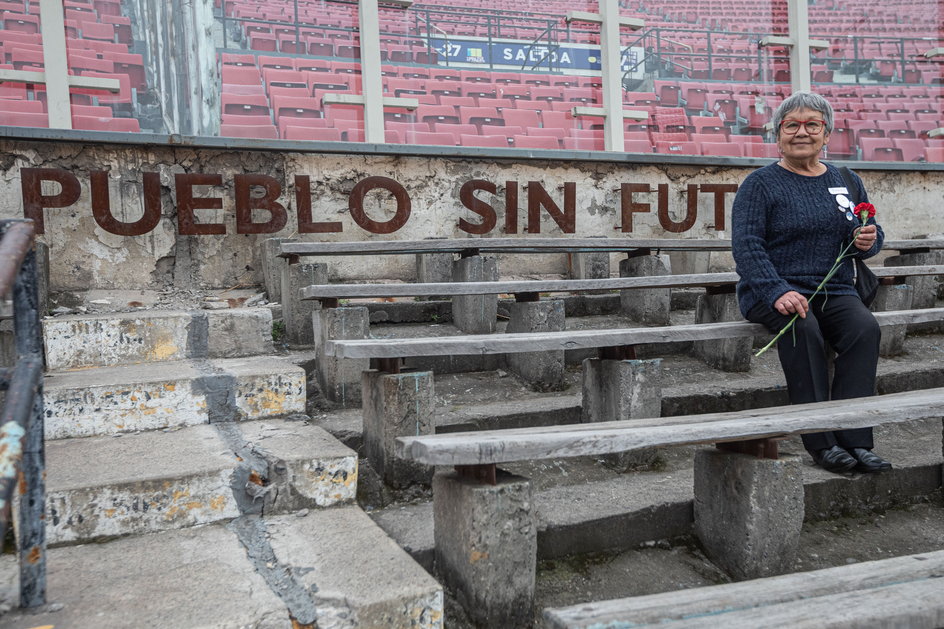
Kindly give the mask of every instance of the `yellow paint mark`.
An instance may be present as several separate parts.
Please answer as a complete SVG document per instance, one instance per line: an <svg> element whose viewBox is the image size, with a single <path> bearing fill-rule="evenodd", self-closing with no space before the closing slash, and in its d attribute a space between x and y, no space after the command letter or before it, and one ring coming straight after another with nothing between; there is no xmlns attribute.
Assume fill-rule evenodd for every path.
<svg viewBox="0 0 944 629"><path fill-rule="evenodd" d="M225 508L225 496L220 495L211 500L209 504L210 508L214 510L221 511Z"/></svg>
<svg viewBox="0 0 944 629"><path fill-rule="evenodd" d="M158 409L154 408L142 408L142 414L147 416L154 415L157 413Z"/></svg>
<svg viewBox="0 0 944 629"><path fill-rule="evenodd" d="M470 556L470 563L475 563L479 561L485 559L489 558L489 552L473 551Z"/></svg>
<svg viewBox="0 0 944 629"><path fill-rule="evenodd" d="M176 390L176 384L174 383L165 383L163 386L164 390L172 392Z"/></svg>
<svg viewBox="0 0 944 629"><path fill-rule="evenodd" d="M110 518L114 517L115 513L116 513L116 509L106 509L105 512L106 517Z"/></svg>
<svg viewBox="0 0 944 629"><path fill-rule="evenodd" d="M199 509L204 507L203 503L199 501L193 501L185 503L184 507L189 510Z"/></svg>
<svg viewBox="0 0 944 629"><path fill-rule="evenodd" d="M171 342L164 341L156 344L152 351L148 352L147 357L149 360L160 361L169 359L178 353L178 349L176 345Z"/></svg>
<svg viewBox="0 0 944 629"><path fill-rule="evenodd" d="M136 395L132 395L130 398L131 401L133 402L137 402L138 398Z"/></svg>
<svg viewBox="0 0 944 629"><path fill-rule="evenodd" d="M257 409L257 411L264 410L277 414L283 412L287 399L287 394L281 393L267 389L249 400L249 404Z"/></svg>
<svg viewBox="0 0 944 629"><path fill-rule="evenodd" d="M41 625L43 626L38 626L30 628L28 629L55 629L55 625Z"/></svg>
<svg viewBox="0 0 944 629"><path fill-rule="evenodd" d="M176 502L180 500L181 498L188 497L190 494L188 490L178 490L173 493L172 499Z"/></svg>

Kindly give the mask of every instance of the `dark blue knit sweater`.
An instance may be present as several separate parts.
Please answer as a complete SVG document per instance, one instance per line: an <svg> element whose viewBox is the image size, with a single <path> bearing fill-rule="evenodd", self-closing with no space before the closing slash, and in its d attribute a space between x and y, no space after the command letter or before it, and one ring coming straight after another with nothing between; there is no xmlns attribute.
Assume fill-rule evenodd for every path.
<svg viewBox="0 0 944 629"><path fill-rule="evenodd" d="M772 307L777 298L792 289L809 297L829 271L842 248L850 242L853 231L860 224L843 205L851 206L852 190L847 194L842 192L846 187L838 168L826 163L827 171L819 176L800 176L774 163L750 174L739 188L732 209L732 248L737 271L740 277L737 289L740 310L745 316L756 303L764 303ZM852 259L846 261L825 288L827 295L855 295ZM881 248L884 238L883 230L878 226L877 240L869 251L863 253L853 246L850 251L864 258L875 255ZM860 190L860 201L868 201L867 195L858 176L852 175Z"/></svg>

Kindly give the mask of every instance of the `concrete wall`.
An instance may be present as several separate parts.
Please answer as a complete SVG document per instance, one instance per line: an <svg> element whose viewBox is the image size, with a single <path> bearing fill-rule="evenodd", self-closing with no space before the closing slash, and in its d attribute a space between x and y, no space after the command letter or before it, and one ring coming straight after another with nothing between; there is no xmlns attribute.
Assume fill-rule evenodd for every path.
<svg viewBox="0 0 944 629"><path fill-rule="evenodd" d="M339 154L228 148L218 139L219 148L172 145L151 138L144 144L22 139L0 137L0 218L24 216L21 176L23 168L65 169L79 181L78 200L65 207L43 209L44 241L50 246L51 290L161 288L172 284L180 288L220 288L260 281L259 242L271 236L334 241L471 237L460 226L460 219L473 231L484 219L466 206L472 205L468 193L463 204L462 186L473 179L495 183L496 194L480 191L473 195L494 207L496 223L484 236L500 236L517 228L517 235L561 236L563 231L547 210L540 210L540 224L528 224L528 196L543 189L563 214L566 181L575 203L573 233L582 237L650 237L729 238L731 194L725 196L723 230L715 215L715 194L697 190L697 212L690 230L669 234L659 221L659 192L635 192L631 202L640 204L632 214L632 230L621 215L621 184L666 185L667 219L680 224L688 213L689 185L739 184L761 161L748 166L709 166L690 163L633 163L622 154L611 160L520 160L429 155ZM925 171L860 169L888 238L909 238L944 232L944 218L939 209L944 172L922 165ZM350 195L359 181L378 176L396 180L410 196L410 214L403 226L389 234L371 234L352 218ZM287 224L273 234L237 233L235 175L269 175L283 188L277 200L286 210ZM134 222L143 215L143 173L159 173L160 220L154 229L140 236L120 236L103 229L92 213L90 172L107 170L111 215L120 222ZM195 209L196 222L224 224L225 235L180 235L177 174L220 174L222 186L194 186L194 196L221 197L223 209ZM410 256L327 258L331 279L414 278L414 259ZM341 232L298 234L296 176L310 177L312 222L338 222ZM500 259L500 273L566 273L567 261L563 254ZM374 190L364 195L363 212L369 220L385 226L398 213L396 199L386 190ZM517 220L507 224L506 191L508 181L517 182ZM711 271L731 268L728 255L712 254ZM269 211L252 210L252 221L263 224L270 219ZM52 197L60 193L59 184L43 183L42 194Z"/></svg>

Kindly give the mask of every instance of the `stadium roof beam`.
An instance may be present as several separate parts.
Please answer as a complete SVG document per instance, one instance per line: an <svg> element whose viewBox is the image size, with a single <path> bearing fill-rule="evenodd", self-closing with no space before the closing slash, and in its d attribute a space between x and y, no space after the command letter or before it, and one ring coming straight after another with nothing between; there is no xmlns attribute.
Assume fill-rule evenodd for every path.
<svg viewBox="0 0 944 629"><path fill-rule="evenodd" d="M63 3L59 0L41 0L40 12L44 67L43 71L21 71L0 69L0 81L18 81L28 83L45 85L47 98L48 123L50 128L72 129L71 107L69 91L70 87L96 88L115 92L120 91L120 82L116 79L69 76L68 71Z"/></svg>
<svg viewBox="0 0 944 629"><path fill-rule="evenodd" d="M788 0L788 20L789 36L771 36L765 37L759 42L759 46L782 46L790 49L790 58L791 88L793 92L800 91L810 91L812 86L810 57L809 53L810 49L825 49L829 47L829 42L825 40L811 40L809 34L808 0Z"/></svg>
<svg viewBox="0 0 944 629"><path fill-rule="evenodd" d="M600 0L600 14L575 11L568 13L566 17L567 22L578 21L600 24L601 67L603 91L603 108L574 107L574 115L588 115L604 117L604 147L606 151L624 151L624 123L627 113L623 110L622 91L622 48L620 38L620 27L624 26L637 30L645 26L645 21L619 16L619 0ZM649 115L645 112L627 112L632 119L646 119Z"/></svg>

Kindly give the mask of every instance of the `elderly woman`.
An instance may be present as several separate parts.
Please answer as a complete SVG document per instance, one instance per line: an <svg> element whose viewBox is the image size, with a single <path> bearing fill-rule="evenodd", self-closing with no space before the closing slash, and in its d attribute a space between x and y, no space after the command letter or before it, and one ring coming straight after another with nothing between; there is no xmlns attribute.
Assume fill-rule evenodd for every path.
<svg viewBox="0 0 944 629"><path fill-rule="evenodd" d="M870 396L874 394L880 335L876 320L855 292L853 260L846 261L820 294L811 296L832 267L838 254L854 237L855 254L865 259L879 252L885 235L872 217L861 230L851 211L855 191L848 190L839 169L820 160L833 128L833 108L821 95L801 91L786 98L774 113L773 122L781 159L750 174L739 189L733 207L733 253L739 278L737 293L741 313L750 321L763 324L775 334L797 313L794 330L782 336L777 347L792 404ZM833 472L880 472L892 466L873 452L872 428L865 428L803 435L803 444L820 467ZM826 347L836 351L834 376L830 385ZM853 176L861 201L868 201L860 178Z"/></svg>

